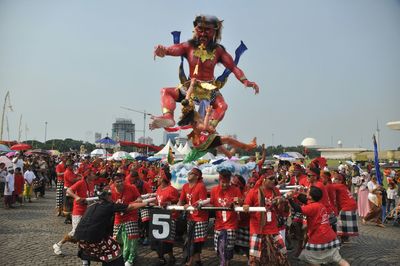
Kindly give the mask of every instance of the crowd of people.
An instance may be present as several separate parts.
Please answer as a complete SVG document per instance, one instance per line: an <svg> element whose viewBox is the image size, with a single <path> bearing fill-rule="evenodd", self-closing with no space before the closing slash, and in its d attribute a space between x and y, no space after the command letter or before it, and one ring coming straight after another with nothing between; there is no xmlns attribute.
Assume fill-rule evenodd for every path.
<svg viewBox="0 0 400 266"><path fill-rule="evenodd" d="M46 156L38 154L31 154L26 156L21 152L17 152L12 160L12 166L6 168L6 164L2 162L0 164L0 188L1 196L4 197L4 205L6 209L12 209L17 206L21 206L25 203L32 203L32 198L36 200L41 197L44 197L46 189L51 188L56 185L55 180L55 166L58 160L56 157Z"/></svg>
<svg viewBox="0 0 400 266"><path fill-rule="evenodd" d="M339 247L358 234L358 220L364 224L371 222L382 228L386 219L397 216L400 209L396 202L398 198L398 172L385 173L388 184L386 189L378 183L370 168L361 172L359 167L340 164L337 169L329 170L323 158L317 158L306 166L303 162L295 163L280 160L279 165L264 165L264 159L259 160L251 176L247 178L232 173L228 170L220 170L218 186L207 188L204 183L201 170L195 167L188 173L187 182L180 191L171 185L171 173L167 164L123 160L111 161L72 154L55 157L36 155L26 157L20 152L13 160L13 167L8 169L0 162L0 174L2 178L5 208L10 209L15 207L16 203L23 204L32 202L32 194L35 199L45 196L46 189L56 186L56 215L65 217L64 223L71 224L73 229L52 246L56 255L63 255L62 248L67 242L77 243L82 265L90 265L90 261L101 261L105 265L133 265L138 255L138 245L147 245L155 251L159 260L158 265L173 265L177 262L173 252L174 244L184 236L184 265L202 265L201 258L202 249L213 224L215 251L222 265L228 265L235 254L247 255L249 265L289 265L287 249L294 249L295 256L313 266L333 262L343 265L349 265L339 254ZM153 240L149 242L149 232L150 208L156 206L164 208L171 205L194 207L194 211L171 211L171 233L168 239L160 241ZM202 209L206 206L226 208L212 212ZM242 212L230 211L234 206L243 206ZM154 192L154 201L145 201L146 196ZM263 207L264 211L253 212L252 207Z"/></svg>

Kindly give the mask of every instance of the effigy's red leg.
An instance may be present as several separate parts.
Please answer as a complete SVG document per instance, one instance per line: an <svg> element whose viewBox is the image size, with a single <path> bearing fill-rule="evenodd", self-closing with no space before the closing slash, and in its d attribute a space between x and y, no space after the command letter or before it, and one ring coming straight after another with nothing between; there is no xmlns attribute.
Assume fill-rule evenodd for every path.
<svg viewBox="0 0 400 266"><path fill-rule="evenodd" d="M228 107L228 106L224 99L222 95L217 95L212 106L213 108L213 112L211 118L211 125L215 127L224 117L226 111Z"/></svg>
<svg viewBox="0 0 400 266"><path fill-rule="evenodd" d="M176 88L172 87L168 88L162 88L161 91L161 103L162 111L163 115L156 117L152 117L152 121L149 126L150 129L162 128L167 127L171 127L175 125L174 116L174 111L176 107L176 100L177 102L179 96L179 92Z"/></svg>

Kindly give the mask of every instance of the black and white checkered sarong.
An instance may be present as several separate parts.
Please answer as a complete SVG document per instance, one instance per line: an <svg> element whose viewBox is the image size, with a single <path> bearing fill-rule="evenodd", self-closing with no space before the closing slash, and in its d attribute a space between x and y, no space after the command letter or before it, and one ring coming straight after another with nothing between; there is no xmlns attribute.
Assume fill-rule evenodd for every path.
<svg viewBox="0 0 400 266"><path fill-rule="evenodd" d="M236 246L245 247L249 247L250 234L249 229L248 227L241 227L237 229L236 236L236 240L235 244Z"/></svg>
<svg viewBox="0 0 400 266"><path fill-rule="evenodd" d="M164 240L164 242L173 243L174 243L176 234L176 222L175 220L171 220L170 235L168 239Z"/></svg>
<svg viewBox="0 0 400 266"><path fill-rule="evenodd" d="M150 213L149 209L145 208L141 208L140 211L140 217L142 222L145 222L150 221Z"/></svg>
<svg viewBox="0 0 400 266"><path fill-rule="evenodd" d="M337 238L327 243L321 244L313 244L307 243L305 247L307 250L320 251L328 249L337 248L335 247L340 247L340 242Z"/></svg>
<svg viewBox="0 0 400 266"><path fill-rule="evenodd" d="M136 239L140 237L139 231L138 222L130 221L119 224L114 224L113 233L113 237L116 238L123 224L125 226L126 234L127 232L127 237L130 239Z"/></svg>
<svg viewBox="0 0 400 266"><path fill-rule="evenodd" d="M227 239L226 248L229 250L233 250L234 246L235 246L236 236L236 230L232 229L227 229ZM218 240L220 235L222 231L218 230L215 230L214 237L214 247L215 251L218 251Z"/></svg>
<svg viewBox="0 0 400 266"><path fill-rule="evenodd" d="M204 221L202 222L195 222L193 242L205 242L207 237L208 223L208 221ZM189 220L187 225L188 231L189 234L190 226L190 222Z"/></svg>
<svg viewBox="0 0 400 266"><path fill-rule="evenodd" d="M63 196L64 182L62 181L57 181L56 192L56 207L59 208L63 207Z"/></svg>
<svg viewBox="0 0 400 266"><path fill-rule="evenodd" d="M339 218L337 224L337 235L340 236L356 236L358 235L358 231L357 216L356 211L340 211L339 214Z"/></svg>

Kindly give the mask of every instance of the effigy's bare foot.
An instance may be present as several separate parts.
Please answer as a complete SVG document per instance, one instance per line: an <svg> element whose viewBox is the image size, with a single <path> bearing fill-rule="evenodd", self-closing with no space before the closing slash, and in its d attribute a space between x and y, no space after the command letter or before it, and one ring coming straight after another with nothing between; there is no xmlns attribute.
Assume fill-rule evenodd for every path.
<svg viewBox="0 0 400 266"><path fill-rule="evenodd" d="M249 151L255 149L257 147L257 143L256 140L257 142L256 136L247 146L246 151Z"/></svg>
<svg viewBox="0 0 400 266"><path fill-rule="evenodd" d="M150 124L149 125L149 129L152 130L159 128L173 127L175 124L175 122L172 116L168 115L162 115L164 116L155 117L151 117L152 120Z"/></svg>

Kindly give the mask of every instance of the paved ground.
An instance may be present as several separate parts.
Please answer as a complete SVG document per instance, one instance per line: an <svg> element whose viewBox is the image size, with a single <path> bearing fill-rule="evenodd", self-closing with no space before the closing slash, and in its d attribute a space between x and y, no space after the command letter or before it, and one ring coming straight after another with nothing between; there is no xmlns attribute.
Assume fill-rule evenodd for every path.
<svg viewBox="0 0 400 266"><path fill-rule="evenodd" d="M38 200L12 210L5 210L0 203L0 265L41 265L80 265L80 261L76 256L76 249L74 245L68 243L62 248L66 256L60 257L53 254L52 245L59 240L64 234L70 230L70 225L63 225L63 218L55 217L54 212L55 193L51 191L47 193L46 198ZM400 257L399 253L400 241L400 228L396 228L389 225L383 229L370 225L360 227L361 235L350 243L342 247L341 252L342 256L346 259L353 265L377 265L381 266L390 265L400 265ZM156 255L146 247L141 247L137 265L151 265L156 262ZM218 265L218 261L212 247L210 240L202 256L204 264L209 266ZM246 265L245 258L236 254L232 265ZM181 249L178 247L174 249L179 263L182 257ZM291 256L290 255L291 265L304 265ZM100 265L97 262L93 265Z"/></svg>

